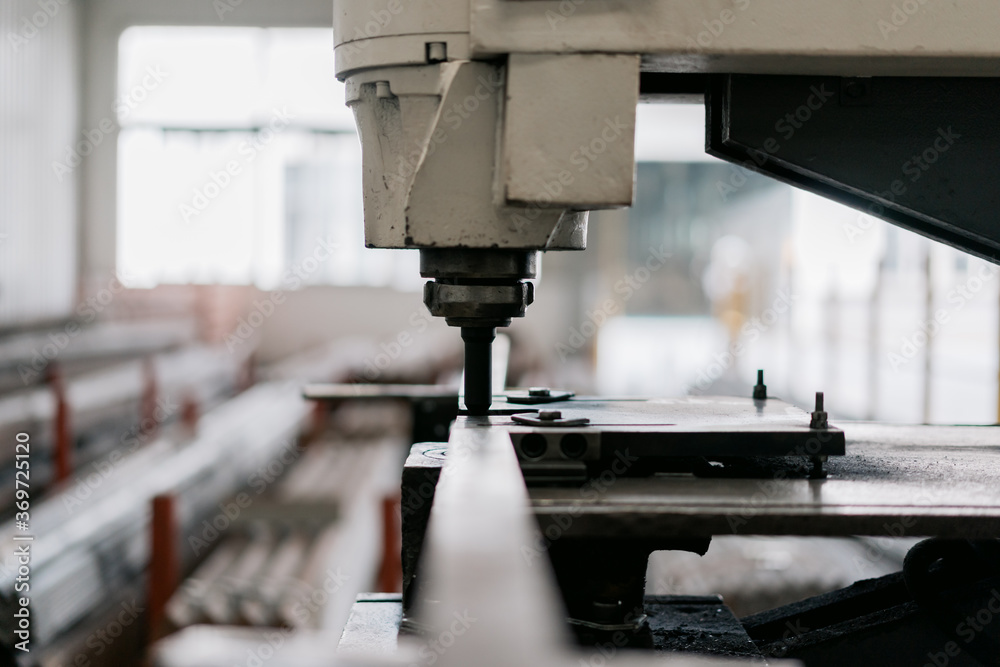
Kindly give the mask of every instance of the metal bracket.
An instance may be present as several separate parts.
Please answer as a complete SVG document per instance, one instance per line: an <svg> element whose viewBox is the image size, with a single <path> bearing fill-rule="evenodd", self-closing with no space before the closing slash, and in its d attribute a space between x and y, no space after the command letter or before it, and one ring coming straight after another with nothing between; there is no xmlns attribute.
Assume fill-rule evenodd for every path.
<svg viewBox="0 0 1000 667"><path fill-rule="evenodd" d="M578 418L563 418L561 412L556 410L541 410L534 414L516 414L511 416L512 420L517 423L531 426L550 427L568 427L585 426L590 423L589 418L582 417Z"/></svg>
<svg viewBox="0 0 1000 667"><path fill-rule="evenodd" d="M526 390L519 390L504 392L508 403L531 405L549 403L567 400L575 396L575 392L563 390L556 390L543 387L533 387Z"/></svg>

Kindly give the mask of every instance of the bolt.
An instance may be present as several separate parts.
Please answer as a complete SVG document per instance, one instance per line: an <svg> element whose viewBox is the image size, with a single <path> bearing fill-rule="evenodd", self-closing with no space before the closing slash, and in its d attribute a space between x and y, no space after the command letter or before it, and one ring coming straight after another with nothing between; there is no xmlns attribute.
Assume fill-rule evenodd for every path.
<svg viewBox="0 0 1000 667"><path fill-rule="evenodd" d="M528 389L528 395L531 397L548 397L552 394L549 389L545 387L532 387Z"/></svg>
<svg viewBox="0 0 1000 667"><path fill-rule="evenodd" d="M552 421L557 420L562 418L561 412L557 410L540 410L538 413L538 419L545 421Z"/></svg>
<svg viewBox="0 0 1000 667"><path fill-rule="evenodd" d="M763 400L767 398L766 386L764 383L764 370L758 370L757 377L757 384L753 388L753 399L758 400Z"/></svg>
<svg viewBox="0 0 1000 667"><path fill-rule="evenodd" d="M811 415L810 429L824 429L828 428L828 413L824 409L824 396L823 392L816 392L815 404L815 408Z"/></svg>
<svg viewBox="0 0 1000 667"><path fill-rule="evenodd" d="M825 455L812 456L812 468L809 475L810 479L824 479L827 477L827 473L824 468L824 465L828 457Z"/></svg>

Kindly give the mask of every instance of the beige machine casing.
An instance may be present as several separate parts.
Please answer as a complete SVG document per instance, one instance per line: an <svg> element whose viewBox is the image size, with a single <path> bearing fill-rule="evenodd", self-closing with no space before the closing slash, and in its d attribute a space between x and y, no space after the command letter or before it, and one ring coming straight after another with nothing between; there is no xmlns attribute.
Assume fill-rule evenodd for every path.
<svg viewBox="0 0 1000 667"><path fill-rule="evenodd" d="M373 3L356 0L337 1L334 6L337 75L348 83L348 104L354 109L363 145L366 239L368 246L398 248L582 249L586 242L586 210L628 206L633 197L635 107L639 100L639 71L866 75L993 76L1000 74L1000 17L993 2L931 2L927 0L847 0L833 3L820 0L642 0L626 3L609 0L393 0Z"/></svg>

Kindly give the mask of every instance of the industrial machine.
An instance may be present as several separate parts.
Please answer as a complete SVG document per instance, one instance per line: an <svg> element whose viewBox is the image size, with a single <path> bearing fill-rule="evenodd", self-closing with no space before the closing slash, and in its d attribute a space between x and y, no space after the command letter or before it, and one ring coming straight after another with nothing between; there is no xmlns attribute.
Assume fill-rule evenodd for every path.
<svg viewBox="0 0 1000 667"><path fill-rule="evenodd" d="M706 151L992 261L1000 257L997 117L1000 85L1000 13L993 2L771 0L389 0L385 3L339 0L334 5L337 76L345 81L362 141L366 244L375 248L419 248L427 309L461 330L466 352L464 407L451 427L448 445L416 445L403 475L405 593L401 601L376 598L358 603L341 648L401 647L419 637L424 664L595 664L628 647L642 663L667 650L762 660L790 656L812 665L999 664L1000 561L993 538L1000 536L999 435L994 429L830 425L819 396L811 415L768 397L763 379L744 397L610 402L543 388L494 396L490 385L491 343L497 329L526 314L541 252L585 248L588 210L629 206L633 195L636 104L661 101L705 101ZM653 550L678 549L704 553L715 534L858 535L932 537L910 553L903 573L737 622L718 599L643 598L646 559Z"/></svg>

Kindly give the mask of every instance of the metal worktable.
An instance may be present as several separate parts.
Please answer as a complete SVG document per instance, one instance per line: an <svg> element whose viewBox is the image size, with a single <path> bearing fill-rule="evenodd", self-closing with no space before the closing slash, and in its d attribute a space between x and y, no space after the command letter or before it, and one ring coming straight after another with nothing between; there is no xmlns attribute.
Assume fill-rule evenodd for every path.
<svg viewBox="0 0 1000 667"><path fill-rule="evenodd" d="M753 471L754 478L706 478L689 475L660 475L638 478L620 477L579 487L542 486L528 489L532 507L543 525L562 515L573 517L563 530L565 535L643 535L663 532L690 535L748 534L845 536L850 535L931 536L980 538L1000 536L1000 428L989 426L912 426L841 422L847 441L847 456L829 458L827 479L808 479L796 473L793 465L781 460L769 461Z"/></svg>

